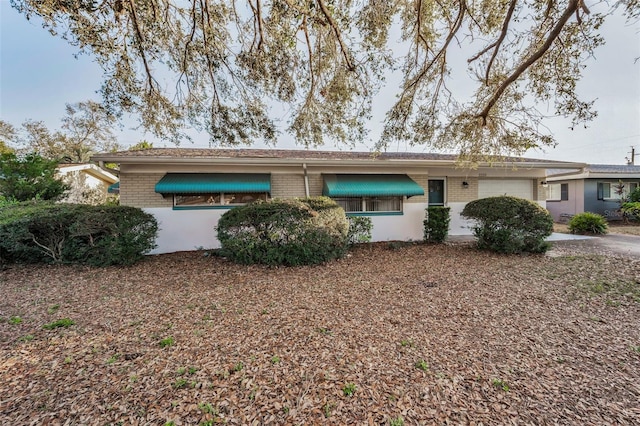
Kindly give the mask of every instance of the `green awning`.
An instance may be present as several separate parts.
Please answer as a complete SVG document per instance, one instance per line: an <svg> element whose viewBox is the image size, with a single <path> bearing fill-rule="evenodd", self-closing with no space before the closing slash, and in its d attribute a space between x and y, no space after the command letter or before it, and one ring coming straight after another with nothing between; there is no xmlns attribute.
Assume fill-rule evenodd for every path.
<svg viewBox="0 0 640 426"><path fill-rule="evenodd" d="M119 182L117 182L109 186L107 192L111 194L119 194L119 190L120 190L119 186Z"/></svg>
<svg viewBox="0 0 640 426"><path fill-rule="evenodd" d="M270 174L226 173L167 173L155 186L155 192L163 194L195 194L218 193L222 192L249 193L258 192L262 193L271 191L270 178Z"/></svg>
<svg viewBox="0 0 640 426"><path fill-rule="evenodd" d="M384 174L373 174L369 175L365 174L340 174L338 175L323 175L324 180L323 195L331 197L351 197L374 196L405 196L409 197L419 195L424 195L424 189L407 175L401 174L386 175Z"/></svg>

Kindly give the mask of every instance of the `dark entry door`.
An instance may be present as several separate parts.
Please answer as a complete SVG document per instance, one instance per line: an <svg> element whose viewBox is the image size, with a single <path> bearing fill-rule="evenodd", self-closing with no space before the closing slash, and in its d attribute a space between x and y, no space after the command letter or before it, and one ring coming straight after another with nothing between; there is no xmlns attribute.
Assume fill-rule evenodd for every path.
<svg viewBox="0 0 640 426"><path fill-rule="evenodd" d="M428 205L433 206L444 205L444 179L428 179Z"/></svg>

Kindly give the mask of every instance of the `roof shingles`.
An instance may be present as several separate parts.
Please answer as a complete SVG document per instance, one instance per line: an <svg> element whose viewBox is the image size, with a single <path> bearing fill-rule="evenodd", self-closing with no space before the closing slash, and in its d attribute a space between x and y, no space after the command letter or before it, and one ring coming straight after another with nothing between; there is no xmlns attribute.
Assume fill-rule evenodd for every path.
<svg viewBox="0 0 640 426"><path fill-rule="evenodd" d="M169 159L188 158L192 159L203 158L242 158L303 160L307 159L312 160L409 160L455 162L459 157L454 154L422 153L406 152L386 152L382 153L355 151L325 151L303 150L259 149L174 148L154 148L146 150L122 151L97 155L94 159L99 160L103 157L129 159L145 157L150 158ZM496 162L556 163L561 164L566 162L516 157L495 157Z"/></svg>

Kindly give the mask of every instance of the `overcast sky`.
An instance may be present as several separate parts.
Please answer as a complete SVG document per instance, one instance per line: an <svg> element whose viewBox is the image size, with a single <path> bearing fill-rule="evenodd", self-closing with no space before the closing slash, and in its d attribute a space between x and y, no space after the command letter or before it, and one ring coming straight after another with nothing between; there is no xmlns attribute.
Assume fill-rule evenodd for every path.
<svg viewBox="0 0 640 426"><path fill-rule="evenodd" d="M52 36L35 20L31 22L11 8L8 0L0 0L0 119L18 126L26 119L43 120L50 129L59 128L65 105L89 99L100 100L98 93L101 82L101 71L89 56L74 57L75 49L63 40ZM558 140L558 147L545 151L529 151L527 157L595 163L623 164L633 145L636 149L636 164L640 164L640 59L640 23L627 24L622 17L616 16L607 21L602 29L608 44L599 49L585 71L585 77L578 88L584 100L597 99L596 105L599 115L587 128L568 130L569 122L558 119L547 122ZM126 129L117 134L122 145L131 145L144 139L154 142L155 146L163 146L165 142L158 142L141 131ZM282 134L276 148L297 148L290 135ZM373 139L384 115L384 111L376 111L371 125ZM194 147L208 147L208 135L204 134L195 140ZM405 144L389 147L393 151L410 150ZM428 146L410 149L428 151ZM335 145L326 145L325 149L336 149ZM356 146L360 150L368 150L368 146Z"/></svg>

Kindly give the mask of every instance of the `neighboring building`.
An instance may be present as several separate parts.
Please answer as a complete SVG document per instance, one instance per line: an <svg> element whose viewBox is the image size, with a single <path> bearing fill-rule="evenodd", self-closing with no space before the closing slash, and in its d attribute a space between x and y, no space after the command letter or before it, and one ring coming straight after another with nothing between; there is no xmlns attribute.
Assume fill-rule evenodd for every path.
<svg viewBox="0 0 640 426"><path fill-rule="evenodd" d="M459 216L467 202L484 197L508 194L536 201L545 207L546 193L543 189L546 169L583 168L585 164L508 157L503 163L481 164L475 169L457 167L455 155L415 153L330 152L293 150L219 149L184 149L176 148L108 153L93 156L92 161L116 163L120 166L120 204L140 207L155 215L159 222L158 253L219 247L215 227L222 214L230 208L258 199L328 195L334 199L351 215L363 215L373 218L373 241L398 240L422 240L425 209L428 205L445 205L451 207L450 234L469 234L468 223Z"/></svg>
<svg viewBox="0 0 640 426"><path fill-rule="evenodd" d="M106 200L108 192L110 186L118 182L118 178L115 174L93 164L60 164L57 169L58 174L71 188L62 201L69 203L92 204L100 204Z"/></svg>
<svg viewBox="0 0 640 426"><path fill-rule="evenodd" d="M587 166L582 170L549 170L547 178L547 207L555 221L564 222L577 213L590 212L599 214L610 220L618 220L622 218L620 211L620 199L626 196L640 184L640 165L604 165L592 164Z"/></svg>

